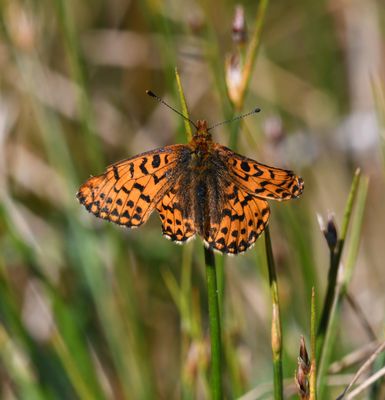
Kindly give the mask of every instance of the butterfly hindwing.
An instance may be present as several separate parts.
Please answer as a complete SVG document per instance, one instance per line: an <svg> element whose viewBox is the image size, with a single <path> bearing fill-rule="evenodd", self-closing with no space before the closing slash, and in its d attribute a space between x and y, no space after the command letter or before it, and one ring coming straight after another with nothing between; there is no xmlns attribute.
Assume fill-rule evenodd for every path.
<svg viewBox="0 0 385 400"><path fill-rule="evenodd" d="M146 221L163 195L173 183L180 149L184 145L172 145L141 154L135 157L115 163L109 166L105 173L88 179L80 188L77 194L78 199L90 212L99 217L130 228L139 226Z"/></svg>
<svg viewBox="0 0 385 400"><path fill-rule="evenodd" d="M242 253L252 246L265 228L268 222L270 211L269 206L267 202L252 195L233 183L229 183L226 187L224 197L225 197L220 221L217 223L211 223L210 229L205 235L204 240L206 245L223 253L232 254Z"/></svg>
<svg viewBox="0 0 385 400"><path fill-rule="evenodd" d="M182 243L194 237L196 233L195 224L192 218L187 216L189 214L186 208L187 206L180 197L180 186L177 184L170 189L163 197L161 201L157 204L157 209L162 222L162 231L164 236L173 241Z"/></svg>
<svg viewBox="0 0 385 400"><path fill-rule="evenodd" d="M303 180L291 171L268 166L257 162L253 160L238 154L223 146L218 145L218 153L228 169L230 177L240 186L249 192L260 198L276 200L286 200L300 196L303 190L304 186Z"/></svg>

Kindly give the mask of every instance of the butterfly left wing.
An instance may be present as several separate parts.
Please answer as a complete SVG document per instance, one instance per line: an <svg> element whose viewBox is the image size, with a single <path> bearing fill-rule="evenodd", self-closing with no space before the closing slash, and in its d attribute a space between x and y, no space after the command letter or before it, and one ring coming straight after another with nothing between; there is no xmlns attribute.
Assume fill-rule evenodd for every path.
<svg viewBox="0 0 385 400"><path fill-rule="evenodd" d="M146 221L163 195L168 190L176 178L175 173L180 154L185 145L172 145L141 154L132 158L118 162L109 166L104 174L89 178L80 188L77 194L78 199L86 208L90 212L99 217L130 228L138 227Z"/></svg>
<svg viewBox="0 0 385 400"><path fill-rule="evenodd" d="M253 245L266 226L268 222L270 211L267 201L256 197L247 192L233 182L227 184L224 189L224 199L222 208L220 221L216 223L211 222L209 231L204 233L204 241L206 246L223 253L230 254L236 254L244 252Z"/></svg>
<svg viewBox="0 0 385 400"><path fill-rule="evenodd" d="M295 175L292 171L268 166L257 162L249 158L240 155L221 145L217 145L216 151L228 170L234 182L248 192L260 198L267 199L271 199L281 201L299 197L304 189L304 183L301 177Z"/></svg>

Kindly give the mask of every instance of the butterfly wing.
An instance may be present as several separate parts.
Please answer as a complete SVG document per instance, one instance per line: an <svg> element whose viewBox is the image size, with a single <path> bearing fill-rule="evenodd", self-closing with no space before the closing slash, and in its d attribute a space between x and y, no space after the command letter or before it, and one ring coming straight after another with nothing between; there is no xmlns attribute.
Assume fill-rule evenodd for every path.
<svg viewBox="0 0 385 400"><path fill-rule="evenodd" d="M268 222L270 211L267 201L256 197L243 189L233 182L229 182L225 187L224 200L221 217L219 223L210 223L210 229L204 235L205 244L209 247L227 254L236 254L244 252L253 245L266 226Z"/></svg>
<svg viewBox="0 0 385 400"><path fill-rule="evenodd" d="M167 238L178 243L182 243L194 237L196 233L195 225L193 219L188 216L192 214L188 211L188 206L180 195L181 191L180 183L178 183L170 189L163 197L161 201L157 204L157 209L162 222L162 227L163 235Z"/></svg>
<svg viewBox="0 0 385 400"><path fill-rule="evenodd" d="M130 228L137 227L146 222L156 205L165 193L170 189L177 177L177 166L180 154L185 145L172 145L141 154L129 159L118 162L109 166L104 174L89 178L80 188L77 194L78 199L86 208L90 212L99 217Z"/></svg>
<svg viewBox="0 0 385 400"><path fill-rule="evenodd" d="M267 199L272 199L280 201L299 197L304 189L304 184L302 178L296 175L292 171L272 167L259 163L246 157L240 155L221 145L217 145L217 151L220 158L227 168L233 181L248 192L260 198Z"/></svg>

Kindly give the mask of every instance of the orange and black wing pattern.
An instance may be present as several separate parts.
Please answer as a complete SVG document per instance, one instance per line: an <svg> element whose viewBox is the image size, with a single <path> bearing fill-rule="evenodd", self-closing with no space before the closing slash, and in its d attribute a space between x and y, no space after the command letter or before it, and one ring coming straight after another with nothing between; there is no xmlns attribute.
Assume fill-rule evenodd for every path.
<svg viewBox="0 0 385 400"><path fill-rule="evenodd" d="M131 228L140 226L147 220L159 201L175 182L179 154L184 145L172 145L138 155L132 158L118 162L109 166L103 174L89 178L79 189L77 197L87 210L100 218Z"/></svg>
<svg viewBox="0 0 385 400"><path fill-rule="evenodd" d="M233 182L227 184L225 187L224 199L221 211L221 217L219 223L210 223L210 229L204 234L204 242L208 247L223 253L232 254L237 254L245 251L253 245L266 226L270 215L270 210L267 201L254 196Z"/></svg>
<svg viewBox="0 0 385 400"><path fill-rule="evenodd" d="M268 166L257 162L246 157L240 155L221 145L217 145L217 152L228 169L230 179L235 182L246 191L260 198L271 200L276 200L281 201L299 197L304 189L304 184L302 178L294 174L292 171Z"/></svg>
<svg viewBox="0 0 385 400"><path fill-rule="evenodd" d="M182 189L179 182L165 194L156 207L162 222L162 231L164 236L169 239L178 243L183 243L194 237L196 233L195 221L189 216L190 213L187 205L181 195L181 190L186 190L186 188Z"/></svg>

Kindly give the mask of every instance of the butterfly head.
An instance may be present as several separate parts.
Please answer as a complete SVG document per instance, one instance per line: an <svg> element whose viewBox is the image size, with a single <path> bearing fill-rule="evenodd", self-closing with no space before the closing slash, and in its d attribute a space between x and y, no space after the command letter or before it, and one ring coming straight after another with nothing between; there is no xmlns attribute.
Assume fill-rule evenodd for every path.
<svg viewBox="0 0 385 400"><path fill-rule="evenodd" d="M212 138L211 134L208 129L206 120L198 120L196 124L197 131L196 132L194 135L194 139L197 140L212 140Z"/></svg>

